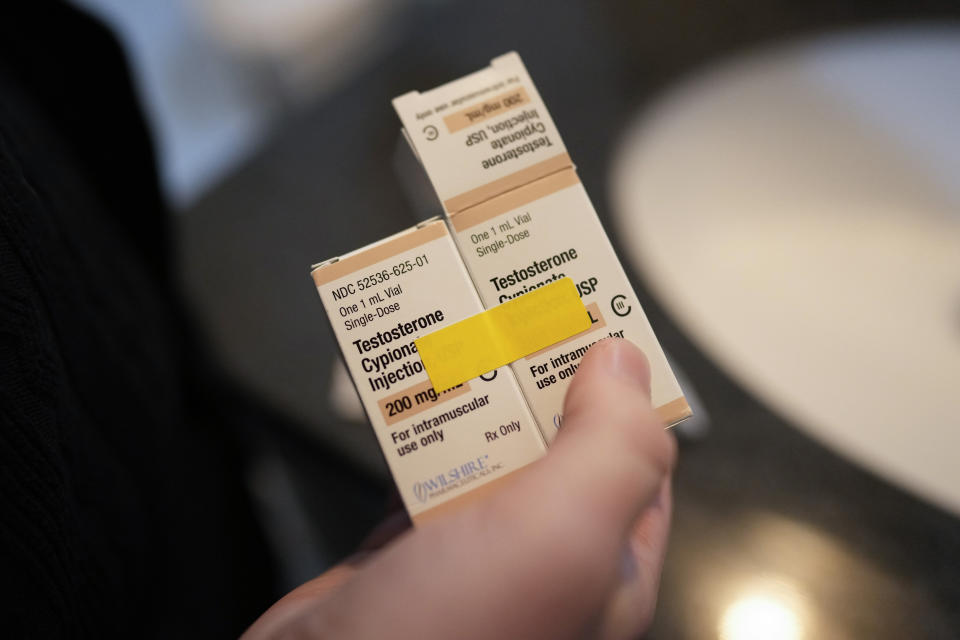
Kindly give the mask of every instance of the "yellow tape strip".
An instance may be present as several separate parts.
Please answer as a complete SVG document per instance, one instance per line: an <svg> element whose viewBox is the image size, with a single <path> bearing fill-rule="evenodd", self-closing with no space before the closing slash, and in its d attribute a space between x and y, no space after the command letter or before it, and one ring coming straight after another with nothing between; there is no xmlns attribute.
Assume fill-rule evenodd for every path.
<svg viewBox="0 0 960 640"><path fill-rule="evenodd" d="M566 277L490 309L424 336L414 341L435 390L439 392L491 371L590 328L592 323L572 280Z"/></svg>

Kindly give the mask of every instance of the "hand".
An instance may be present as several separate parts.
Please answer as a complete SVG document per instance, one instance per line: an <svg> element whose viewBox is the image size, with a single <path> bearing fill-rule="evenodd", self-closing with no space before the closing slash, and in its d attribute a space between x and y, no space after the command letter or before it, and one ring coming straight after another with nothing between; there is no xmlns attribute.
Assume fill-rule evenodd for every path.
<svg viewBox="0 0 960 640"><path fill-rule="evenodd" d="M676 448L649 404L649 367L641 351L627 341L610 339L597 343L585 356L566 396L563 426L547 456L521 470L501 491L405 533L379 552L359 562L341 564L281 599L248 630L244 638L280 637L469 639L510 638L632 638L651 624L668 533L671 506L670 479Z"/></svg>

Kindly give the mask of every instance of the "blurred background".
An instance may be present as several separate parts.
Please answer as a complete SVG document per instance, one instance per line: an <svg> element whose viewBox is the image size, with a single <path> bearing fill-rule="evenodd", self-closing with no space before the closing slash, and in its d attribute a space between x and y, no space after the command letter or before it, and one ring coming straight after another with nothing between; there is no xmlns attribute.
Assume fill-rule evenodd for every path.
<svg viewBox="0 0 960 640"><path fill-rule="evenodd" d="M311 263L349 251L442 211L403 138L389 99L413 89L425 90L478 69L503 51L519 51L548 106L652 323L694 400L697 417L680 428L674 531L652 638L960 638L960 26L960 10L952 0L760 2L469 2L453 0L74 0L113 28L127 51L155 139L166 196L177 212L180 274L196 319L232 374L294 423L296 433L265 448L250 481L289 587L315 575L346 554L382 512L380 498L331 484L299 438L333 450L388 491L389 476L340 359L307 271Z"/></svg>

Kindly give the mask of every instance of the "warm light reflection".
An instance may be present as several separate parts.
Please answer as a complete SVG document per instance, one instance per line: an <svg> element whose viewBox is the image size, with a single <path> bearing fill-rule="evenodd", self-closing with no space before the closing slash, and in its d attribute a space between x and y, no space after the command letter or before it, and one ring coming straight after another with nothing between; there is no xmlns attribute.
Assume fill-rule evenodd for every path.
<svg viewBox="0 0 960 640"><path fill-rule="evenodd" d="M768 596L752 595L735 601L723 614L720 625L720 637L724 640L800 640L802 636L802 629L798 615L784 601Z"/></svg>

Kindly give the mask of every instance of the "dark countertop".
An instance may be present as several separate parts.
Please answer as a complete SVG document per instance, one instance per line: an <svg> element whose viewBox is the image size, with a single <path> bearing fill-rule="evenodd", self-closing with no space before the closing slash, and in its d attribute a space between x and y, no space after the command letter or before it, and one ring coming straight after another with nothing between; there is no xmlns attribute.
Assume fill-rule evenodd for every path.
<svg viewBox="0 0 960 640"><path fill-rule="evenodd" d="M401 139L389 99L411 89L426 89L474 70L506 50L517 50L523 57L606 224L608 166L619 131L656 93L686 73L723 56L780 39L897 18L936 18L954 10L948 1L880 4L867 2L757 3L738 1L724 4L646 3L628 5L541 3L427 5L404 16L395 27L402 35L382 58L333 95L303 109L286 121L260 153L181 217L183 278L204 328L233 371L285 413L300 421L309 436L327 443L363 467L384 473L379 451L369 427L333 418L327 399L330 365L337 353L308 273L310 263L354 249L439 212L439 207ZM693 383L712 418L712 430L700 440L681 443L681 457L676 476L674 532L666 565L658 617L649 638L715 638L724 609L744 593L765 592L794 603L809 638L960 638L960 520L918 500L823 448L736 385L681 334L635 277L638 294L663 345Z"/></svg>

